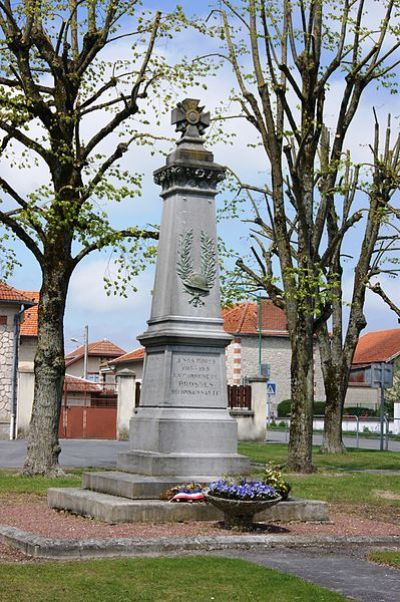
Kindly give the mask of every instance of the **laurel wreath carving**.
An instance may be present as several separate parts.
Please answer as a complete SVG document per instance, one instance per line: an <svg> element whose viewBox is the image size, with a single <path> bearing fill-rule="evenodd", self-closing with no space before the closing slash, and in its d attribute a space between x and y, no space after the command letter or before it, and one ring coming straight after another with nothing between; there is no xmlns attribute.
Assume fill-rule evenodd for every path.
<svg viewBox="0 0 400 602"><path fill-rule="evenodd" d="M177 273L181 279L184 286L184 291L191 296L189 303L195 307L204 305L203 297L209 295L210 291L214 286L217 274L217 256L215 243L211 237L202 230L200 234L200 272L195 272L193 266L193 257L192 252L194 239L193 228L180 236L178 250Z"/></svg>

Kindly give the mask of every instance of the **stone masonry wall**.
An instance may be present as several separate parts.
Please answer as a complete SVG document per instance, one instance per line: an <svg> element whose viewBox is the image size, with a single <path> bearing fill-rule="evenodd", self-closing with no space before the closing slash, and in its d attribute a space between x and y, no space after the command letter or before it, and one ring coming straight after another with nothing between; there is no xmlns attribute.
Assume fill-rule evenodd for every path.
<svg viewBox="0 0 400 602"><path fill-rule="evenodd" d="M13 339L13 313L9 309L5 310L0 307L1 322L6 321L6 324L0 322L0 438L6 438L8 434L11 410L12 384Z"/></svg>
<svg viewBox="0 0 400 602"><path fill-rule="evenodd" d="M262 363L270 364L270 380L277 384L277 395L272 398L272 403L275 407L282 400L290 398L290 371L291 353L290 342L287 337L275 337L270 336L262 338ZM237 339L227 347L226 354L227 378L228 384L240 384L244 378L256 376L258 372L259 354L259 344L257 336L243 336ZM318 348L316 347L314 356L315 378L315 400L324 400L325 396L321 366Z"/></svg>

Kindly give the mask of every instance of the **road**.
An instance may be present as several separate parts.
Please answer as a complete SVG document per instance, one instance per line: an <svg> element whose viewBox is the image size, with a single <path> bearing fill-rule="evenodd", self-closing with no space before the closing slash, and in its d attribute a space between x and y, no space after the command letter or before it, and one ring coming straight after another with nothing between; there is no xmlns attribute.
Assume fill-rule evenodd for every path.
<svg viewBox="0 0 400 602"><path fill-rule="evenodd" d="M125 441L83 440L60 440L61 445L60 464L65 467L93 467L112 468L116 466L116 462L117 454L128 449L129 443ZM26 453L26 440L6 441L0 440L0 467L5 468L18 468L22 467Z"/></svg>
<svg viewBox="0 0 400 602"><path fill-rule="evenodd" d="M289 435L287 431L279 431L269 430L267 436L267 441L287 443ZM379 438L372 438L374 439L359 437L359 448L377 450L380 448L380 442ZM346 447L356 447L356 437L344 437L344 443ZM389 441L389 451L400 451L400 441ZM322 434L314 434L313 439L313 443L319 446L322 442Z"/></svg>
<svg viewBox="0 0 400 602"><path fill-rule="evenodd" d="M117 454L128 449L129 445L128 441L82 440L60 440L61 447L60 464L65 467L91 467L114 468L116 464ZM10 441L0 440L0 468L18 468L22 467L26 453L26 441L22 440ZM287 442L288 436L287 432L269 430L268 433L267 442ZM360 449L379 449L379 439L368 439L360 438ZM390 451L400 451L400 441L390 441L389 446ZM344 442L347 447L355 447L355 438L345 437ZM318 434L313 436L315 445L321 444L322 436Z"/></svg>

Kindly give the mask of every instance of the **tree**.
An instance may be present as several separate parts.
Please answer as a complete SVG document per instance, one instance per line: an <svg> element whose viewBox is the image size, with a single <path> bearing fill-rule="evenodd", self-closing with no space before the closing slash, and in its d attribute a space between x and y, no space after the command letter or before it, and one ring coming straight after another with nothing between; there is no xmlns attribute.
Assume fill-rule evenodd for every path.
<svg viewBox="0 0 400 602"><path fill-rule="evenodd" d="M0 177L2 193L0 219L2 224L25 244L39 263L42 275L38 322L38 341L34 367L35 379L34 399L24 472L28 474L59 474L58 424L64 373L63 317L69 281L76 266L91 253L107 246L117 247L131 259L131 274L137 272L157 234L155 230L132 227L122 230L114 228L107 216L106 203L140 195L141 176L120 168L120 161L132 144L152 144L157 137L149 133L147 112L151 113L161 97L171 97L170 86L182 77L182 66L169 66L155 47L158 38L172 35L180 26L181 14L179 10L173 15L143 10L138 0L62 0L56 3L27 0L12 2L5 0L0 5L0 39L1 51L0 100L1 160L16 168L25 168L35 161L47 178L47 183L25 196L19 192L18 177ZM101 58L110 44L129 37L132 44L129 56L109 62ZM163 90L163 81L170 88Z"/></svg>
<svg viewBox="0 0 400 602"><path fill-rule="evenodd" d="M400 44L392 38L398 34L397 0L386 0L380 4L384 11L379 28L375 31L365 25L365 0L347 0L343 2L315 0L284 1L244 0L240 2L222 0L214 11L215 23L210 26L210 34L222 40L223 48L212 55L231 64L237 84L231 98L239 105L240 113L256 130L270 170L269 182L261 186L240 184L249 194L252 204L253 264L241 258L237 264L248 278L286 312L292 352L291 371L292 414L289 445L288 465L293 471L312 471L312 411L314 382L313 363L315 335L332 314L332 297L337 283L330 263L345 233L362 218L360 212L343 214L338 235L330 240L330 249L323 248L335 209L333 205L345 161L345 140L365 90L373 82L380 81L382 85L390 84L390 75L397 63L395 54ZM344 87L336 101L338 110L332 125L332 143L327 151L326 99L330 85L339 77ZM263 205L250 193L261 193Z"/></svg>
<svg viewBox="0 0 400 602"><path fill-rule="evenodd" d="M395 277L398 272L397 262L393 256L398 250L397 244L399 225L390 202L400 183L400 136L392 149L390 145L390 117L385 138L384 152L380 152L379 123L375 123L375 138L372 150L372 179L361 186L360 177L361 166L357 166L352 172L347 167L342 185L344 196L341 218L336 211L337 202L333 197L335 190L330 191L327 237L328 245L327 254L329 258L325 265L327 279L332 281L332 312L331 329L325 321L318 331L318 338L326 396L324 435L321 451L329 453L339 453L344 451L342 436L342 416L352 362L361 331L366 325L364 310L366 291L371 290L382 297L392 310L397 311L394 302L389 299L375 279L385 272ZM345 326L343 299L343 262L345 237L340 234L344 217L350 215L359 186L367 195L368 203L366 208L357 210L366 216L359 222L362 229L362 239L358 253L353 253L352 264L354 268L350 312ZM320 156L328 156L330 147L326 146Z"/></svg>

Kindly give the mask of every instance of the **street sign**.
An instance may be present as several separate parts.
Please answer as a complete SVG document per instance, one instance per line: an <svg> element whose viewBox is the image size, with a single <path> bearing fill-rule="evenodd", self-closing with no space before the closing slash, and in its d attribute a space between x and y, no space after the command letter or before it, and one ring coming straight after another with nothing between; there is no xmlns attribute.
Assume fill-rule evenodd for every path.
<svg viewBox="0 0 400 602"><path fill-rule="evenodd" d="M270 377L270 364L261 364L260 367L260 372L261 376L268 378Z"/></svg>
<svg viewBox="0 0 400 602"><path fill-rule="evenodd" d="M371 387L384 388L391 388L393 385L393 363L374 363L365 369L365 380Z"/></svg>
<svg viewBox="0 0 400 602"><path fill-rule="evenodd" d="M267 394L271 396L275 396L277 391L277 387L276 383L272 382L268 382L267 385Z"/></svg>

